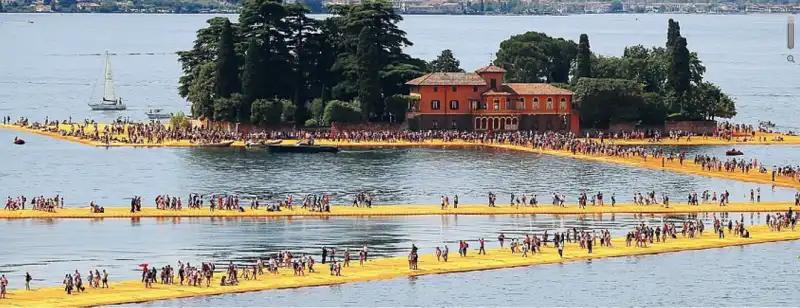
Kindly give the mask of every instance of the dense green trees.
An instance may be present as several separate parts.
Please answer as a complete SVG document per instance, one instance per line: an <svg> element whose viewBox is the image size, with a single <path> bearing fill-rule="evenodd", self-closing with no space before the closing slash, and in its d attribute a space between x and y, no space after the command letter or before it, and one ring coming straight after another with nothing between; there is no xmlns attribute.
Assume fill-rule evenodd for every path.
<svg viewBox="0 0 800 308"><path fill-rule="evenodd" d="M510 82L538 82L565 83L570 75L574 81L569 87L576 93L575 100L580 107L581 121L586 126L603 128L612 123L633 121L645 124L663 124L666 119L681 120L703 120L718 117L730 118L736 114L734 102L716 86L702 81L706 69L696 54L688 49L686 38L681 36L679 22L669 19L666 47L645 48L641 45L626 47L621 57L598 56L591 53L588 36L584 34L579 37L579 44L534 32L514 36L501 43L495 64L509 70L505 78Z"/></svg>
<svg viewBox="0 0 800 308"><path fill-rule="evenodd" d="M506 79L510 82L539 82L562 83L569 81L571 67L578 53L578 45L573 41L568 41L561 38L553 38L539 32L527 32L520 35L515 35L501 43L494 64L507 70Z"/></svg>
<svg viewBox="0 0 800 308"><path fill-rule="evenodd" d="M465 72L460 66L460 61L456 59L454 55L450 49L444 49L441 53L437 58L430 62L429 67L433 72Z"/></svg>
<svg viewBox="0 0 800 308"><path fill-rule="evenodd" d="M414 58L403 52L411 43L397 25L402 19L387 1L367 1L361 4L329 7L332 17L316 20L308 17L309 9L301 4L287 4L277 0L245 0L238 23L232 23L226 18L218 17L207 20L208 26L198 31L192 49L178 53L183 72L179 82L179 94L192 103L192 115L203 118L268 125L290 122L299 125L328 125L334 122L383 121L402 121L410 98L405 83L431 70L443 72L461 72L460 63L449 49L430 62ZM618 121L636 121L645 124L660 124L666 119L702 120L736 115L734 102L716 86L702 80L706 69L695 53L691 52L677 22L669 20L666 46L647 48L640 45L627 47L619 58L592 54L588 35L581 35L578 43L536 32L515 35L501 43L494 64L507 69L507 82L549 82L573 89L581 109L581 120L586 125L602 127Z"/></svg>
<svg viewBox="0 0 800 308"><path fill-rule="evenodd" d="M349 101L360 98L359 111L363 113L359 118L380 121L389 120L385 100L394 95L407 93L405 82L427 72L427 63L403 53L403 48L412 44L397 26L402 17L396 14L389 3L382 1L367 1L362 4L334 6L329 9L333 16L323 20L316 20L306 16L310 11L308 7L297 3L288 4L277 0L246 0L243 4L238 24L231 23L227 18L213 18L208 21L209 26L198 31L192 50L178 52L183 72L179 82L179 94L192 103L192 111L195 116L223 120L271 124L276 122L274 105L281 104L280 120L304 125L310 117L315 122L323 121L322 116L310 107L326 110L327 101L334 99ZM310 106L318 98L317 106Z"/></svg>

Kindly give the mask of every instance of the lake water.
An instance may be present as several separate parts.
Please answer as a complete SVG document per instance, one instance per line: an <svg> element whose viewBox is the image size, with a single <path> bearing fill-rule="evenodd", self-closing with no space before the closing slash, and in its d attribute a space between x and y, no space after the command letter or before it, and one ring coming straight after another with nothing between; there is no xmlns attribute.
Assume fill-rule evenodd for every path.
<svg viewBox="0 0 800 308"><path fill-rule="evenodd" d="M525 234L560 231L570 228L585 229L609 229L615 237L624 235L632 226L642 222L658 224L661 220L682 222L688 215L640 215L608 214L579 216L529 215L384 217L362 218L290 218L266 219L236 218L214 219L200 218L61 220L0 220L0 226L5 230L18 230L22 232L0 232L0 240L7 249L0 267L0 273L12 278L12 287L22 287L24 274L27 270L35 277L37 286L58 285L66 273L76 270L83 272L96 268L109 270L115 281L135 279L142 274L137 264L148 263L160 267L180 260L195 263L212 261L221 266L229 261L250 264L260 258L265 260L282 250L311 254L319 261L320 248L324 245L341 250L348 248L355 250L367 245L371 256L382 257L407 254L412 243L420 247L422 253L433 253L435 247L445 245L455 249L460 239L474 241L481 237L488 238L488 248L499 246L494 240L501 231L508 237L524 237ZM744 214L746 224L763 222L766 215ZM709 220L716 214L699 214L699 218ZM729 219L740 220L741 214L732 213Z"/></svg>
<svg viewBox="0 0 800 308"><path fill-rule="evenodd" d="M45 116L61 118L111 120L121 115L143 120L147 108L162 107L171 111L188 110L188 106L177 94L177 80L181 73L175 52L189 49L197 31L212 15L206 15L2 14L0 18L0 36L6 44L0 51L0 65L4 73L0 78L4 90L0 92L0 113L39 119ZM526 31L540 31L552 36L577 40L581 33L589 34L592 50L602 55L621 55L624 47L630 45L663 46L666 39L667 19L674 18L680 22L682 35L687 37L689 49L698 53L708 69L705 79L719 85L736 99L739 116L734 120L754 124L759 120L770 120L782 126L798 126L792 115L797 111L795 98L800 90L795 78L799 67L786 61L786 16L778 14L713 16L707 15L598 15L554 16L406 16L401 25L414 45L407 50L411 55L431 60L443 49L451 49L467 71L487 64L503 40ZM92 113L86 105L93 96L96 100L102 91L94 86L102 75L104 51L113 52L112 63L119 94L128 101L130 110L118 113Z"/></svg>
<svg viewBox="0 0 800 308"><path fill-rule="evenodd" d="M628 202L633 193L654 190L680 203L691 190L732 191L732 201L743 201L750 189L761 188L763 200L792 200L795 190L540 155L500 151L388 150L373 152L348 151L335 155L304 156L278 155L234 149L100 149L25 134L26 147L10 145L15 132L0 130L0 195L64 195L69 206L84 206L93 200L104 206L126 205L132 195L144 195L146 206L157 193L184 196L191 192L270 195L330 193L337 202L348 202L354 192L374 192L378 204L436 204L441 194L458 194L463 203L484 203L487 191L497 192L502 205L511 193L536 193L545 204L553 191L566 194L571 203L581 191L615 193L619 202ZM424 249L463 238L494 237L499 230L512 234L563 227L610 228L616 235L642 219L627 215L587 217L538 215L532 216L298 219L34 220L2 221L0 272L12 277L12 288L20 287L24 271L32 271L36 285L58 285L64 272L98 267L112 269L112 279L136 279L138 263L174 264L177 259L247 262L290 247L314 253L323 244L346 248L369 244L379 256L403 254L413 241ZM785 305L785 288L797 282L796 275L775 275L779 264L795 263L796 242L504 270L359 283L330 287L252 293L151 303L147 305L192 306L371 306L430 305L442 306L509 305L522 301L526 306L603 305ZM142 120L146 109L160 107L170 111L189 110L176 91L180 68L174 52L190 48L195 32L211 15L0 14L0 115L81 120L88 117L106 122L121 116ZM442 49L451 48L467 71L487 64L502 40L530 29L576 40L581 33L589 34L593 51L606 55L620 55L625 45L664 45L668 17L679 19L690 49L699 53L708 69L706 79L716 83L738 100L738 122L754 123L767 119L790 129L796 122L797 66L786 62L785 16L775 14L738 16L598 15L552 17L536 16L407 16L401 26L416 45L407 49L411 55L432 60ZM95 86L103 70L102 52L110 51L119 94L127 100L130 110L117 113L92 113L85 104L101 94ZM755 158L767 164L790 164L797 160L797 146L742 146L747 158ZM727 147L676 148L721 156Z"/></svg>

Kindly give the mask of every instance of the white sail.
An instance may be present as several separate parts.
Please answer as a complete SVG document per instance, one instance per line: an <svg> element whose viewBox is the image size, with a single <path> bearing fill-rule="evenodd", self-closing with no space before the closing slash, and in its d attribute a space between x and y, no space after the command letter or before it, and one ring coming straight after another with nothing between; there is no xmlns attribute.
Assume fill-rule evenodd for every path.
<svg viewBox="0 0 800 308"><path fill-rule="evenodd" d="M103 100L113 102L117 100L111 67L110 58L106 51L105 72L104 93Z"/></svg>

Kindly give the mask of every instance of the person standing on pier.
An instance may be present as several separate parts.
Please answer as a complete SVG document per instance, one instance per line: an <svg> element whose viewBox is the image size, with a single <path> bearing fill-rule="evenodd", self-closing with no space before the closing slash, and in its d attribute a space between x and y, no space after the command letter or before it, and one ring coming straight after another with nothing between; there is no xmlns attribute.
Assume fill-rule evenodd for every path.
<svg viewBox="0 0 800 308"><path fill-rule="evenodd" d="M26 272L25 279L26 282L25 287L27 291L30 291L30 283L32 280L32 276L28 273L30 272Z"/></svg>
<svg viewBox="0 0 800 308"><path fill-rule="evenodd" d="M454 195L453 200L454 209L458 208L458 195Z"/></svg>
<svg viewBox="0 0 800 308"><path fill-rule="evenodd" d="M481 254L486 255L485 244L485 240L484 238L480 238L479 241L480 245L478 254L480 255Z"/></svg>
<svg viewBox="0 0 800 308"><path fill-rule="evenodd" d="M327 259L328 250L326 246L323 246L322 251L322 255L321 259L322 264L325 264Z"/></svg>
<svg viewBox="0 0 800 308"><path fill-rule="evenodd" d="M7 289L8 281L4 274L3 276L0 276L0 299L6 299L7 297Z"/></svg>
<svg viewBox="0 0 800 308"><path fill-rule="evenodd" d="M504 247L504 243L505 237L504 233L501 232L499 236L498 237L498 241L501 247L501 251Z"/></svg>

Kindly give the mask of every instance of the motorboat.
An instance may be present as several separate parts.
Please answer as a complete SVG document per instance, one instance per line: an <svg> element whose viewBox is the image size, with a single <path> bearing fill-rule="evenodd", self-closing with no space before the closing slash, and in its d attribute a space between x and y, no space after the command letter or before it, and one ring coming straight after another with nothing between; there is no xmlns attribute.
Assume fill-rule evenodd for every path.
<svg viewBox="0 0 800 308"><path fill-rule="evenodd" d="M107 51L105 57L104 86L104 93L101 102L97 103L88 103L89 107L93 110L110 111L115 111L126 110L127 108L121 97L116 97L115 86L111 69L110 57Z"/></svg>
<svg viewBox="0 0 800 308"><path fill-rule="evenodd" d="M330 146L319 146L304 144L288 145L274 144L266 145L268 151L275 153L336 153L340 150L338 147Z"/></svg>
<svg viewBox="0 0 800 308"><path fill-rule="evenodd" d="M172 114L165 113L164 114L163 109L150 109L149 111L145 113L150 120L154 120L169 119L172 117Z"/></svg>
<svg viewBox="0 0 800 308"><path fill-rule="evenodd" d="M733 149L731 150L726 151L726 156L738 156L743 155L743 152L739 150Z"/></svg>
<svg viewBox="0 0 800 308"><path fill-rule="evenodd" d="M22 139L15 137L13 143L17 145L24 145L25 143L26 142Z"/></svg>

